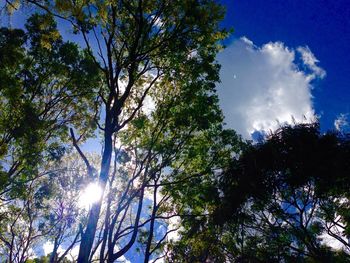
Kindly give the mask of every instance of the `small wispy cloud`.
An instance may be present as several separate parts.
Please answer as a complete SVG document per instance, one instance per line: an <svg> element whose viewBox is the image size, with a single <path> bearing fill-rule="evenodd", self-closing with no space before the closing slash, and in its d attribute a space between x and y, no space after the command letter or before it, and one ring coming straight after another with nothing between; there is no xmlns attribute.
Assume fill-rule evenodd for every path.
<svg viewBox="0 0 350 263"><path fill-rule="evenodd" d="M349 114L348 114L340 113L336 119L335 118L334 125L335 129L340 132L345 130L349 128Z"/></svg>
<svg viewBox="0 0 350 263"><path fill-rule="evenodd" d="M318 62L319 64L319 61L307 46L303 47L298 47L297 50L300 54L303 62L305 66L307 66L312 72L313 73L309 76L313 79L318 78L324 78L326 75L326 71L317 65Z"/></svg>

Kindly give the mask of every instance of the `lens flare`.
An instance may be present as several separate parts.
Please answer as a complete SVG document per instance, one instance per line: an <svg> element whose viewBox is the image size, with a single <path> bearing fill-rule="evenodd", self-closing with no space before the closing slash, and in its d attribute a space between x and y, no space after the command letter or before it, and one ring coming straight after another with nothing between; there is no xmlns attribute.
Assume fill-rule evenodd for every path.
<svg viewBox="0 0 350 263"><path fill-rule="evenodd" d="M79 199L79 206L82 208L88 209L92 206L91 205L97 202L101 199L103 192L101 186L96 182L95 182L87 185L85 189L82 190Z"/></svg>

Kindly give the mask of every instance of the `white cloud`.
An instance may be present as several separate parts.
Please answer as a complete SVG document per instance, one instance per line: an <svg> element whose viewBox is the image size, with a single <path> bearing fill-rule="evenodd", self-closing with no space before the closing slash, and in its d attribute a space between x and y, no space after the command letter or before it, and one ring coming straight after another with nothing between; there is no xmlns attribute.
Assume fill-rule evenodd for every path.
<svg viewBox="0 0 350 263"><path fill-rule="evenodd" d="M49 241L45 242L43 245L44 255L46 255L52 252L53 251L53 247L54 247L53 243Z"/></svg>
<svg viewBox="0 0 350 263"><path fill-rule="evenodd" d="M218 85L218 91L221 105L223 109L227 125L235 130L246 138L250 138L251 134L255 131L267 131L277 129L281 123L306 122L314 120L315 114L312 104L312 97L311 93L312 85L312 80L324 77L326 73L323 69L317 66L318 61L308 47L299 47L295 50L287 47L282 42L271 42L259 47L255 46L253 42L247 38L245 37L233 42L229 47L219 54L218 59L222 66L221 71L221 79L222 83ZM298 66L296 61L299 56L304 66L308 70L303 70Z"/></svg>
<svg viewBox="0 0 350 263"><path fill-rule="evenodd" d="M347 129L348 128L349 128L348 114L344 114L342 113L335 119L334 123L335 129L338 131L343 131Z"/></svg>
<svg viewBox="0 0 350 263"><path fill-rule="evenodd" d="M124 255L120 257L117 261L117 262L126 263L131 263L131 261L129 261Z"/></svg>
<svg viewBox="0 0 350 263"><path fill-rule="evenodd" d="M29 248L27 255L28 253L28 257L29 259L33 259L37 258L37 256L35 252L32 248Z"/></svg>
<svg viewBox="0 0 350 263"><path fill-rule="evenodd" d="M76 245L76 247L75 245L69 253L70 261L71 259L74 263L77 259L79 254L79 245Z"/></svg>
<svg viewBox="0 0 350 263"><path fill-rule="evenodd" d="M318 237L321 239L321 243L337 251L338 250L345 250L349 251L347 247L345 245L335 238L331 236L325 231ZM339 237L343 239L345 241L347 241L347 238L344 236L342 236L341 233ZM335 233L337 233L336 231Z"/></svg>
<svg viewBox="0 0 350 263"><path fill-rule="evenodd" d="M43 245L44 254L45 256L52 252L54 247L54 244L50 241L46 241ZM63 253L65 250L60 246L59 245L57 252L59 253Z"/></svg>
<svg viewBox="0 0 350 263"><path fill-rule="evenodd" d="M168 227L167 231L174 230L172 229L177 229L177 230L171 232L167 235L167 239L170 241L176 242L177 241L180 239L179 229L180 223L180 217L174 216L176 217L170 217L170 219L168 221Z"/></svg>
<svg viewBox="0 0 350 263"><path fill-rule="evenodd" d="M131 261L127 259L124 255L121 256L114 262L119 263L131 263ZM118 253L116 252L120 251L121 248L119 246L115 246L114 249L114 253Z"/></svg>
<svg viewBox="0 0 350 263"><path fill-rule="evenodd" d="M300 54L303 62L313 73L310 75L311 79L313 79L317 77L323 78L327 75L326 74L325 70L324 70L318 66L317 65L317 64L319 61L307 46L305 47L298 47L297 50Z"/></svg>

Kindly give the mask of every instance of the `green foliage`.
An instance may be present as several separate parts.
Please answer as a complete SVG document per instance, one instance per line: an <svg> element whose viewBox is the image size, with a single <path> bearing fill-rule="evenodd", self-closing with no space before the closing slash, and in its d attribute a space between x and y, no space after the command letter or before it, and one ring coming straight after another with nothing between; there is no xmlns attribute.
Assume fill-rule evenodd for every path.
<svg viewBox="0 0 350 263"><path fill-rule="evenodd" d="M85 51L80 50L75 44L63 41L57 29L55 20L49 15L34 14L27 21L25 30L5 28L0 29L0 178L0 196L3 203L0 203L0 224L1 250L0 254L5 255L14 262L20 262L27 253L29 249L38 244L41 237L49 234L47 226L43 224L48 209L47 200L55 194L51 183L43 181L51 164L60 160L67 150L68 134L68 127L73 127L78 131L83 130L87 136L93 132L96 127L92 122L95 111L96 90L100 83L100 75L99 70ZM15 248L11 242L19 243Z"/></svg>
<svg viewBox="0 0 350 263"><path fill-rule="evenodd" d="M61 37L56 28L56 24L51 16L35 14L27 21L26 31L1 28L0 33L0 57L2 62L0 68L0 87L1 103L0 110L1 114L0 121L0 153L2 160L1 190L5 187L27 182L36 175L39 164L46 159L51 160L59 158L64 154L65 148L63 143L68 139L68 126L73 124L76 129L93 130L95 126L91 126L91 120L94 109L94 91L99 81L98 69L94 66L89 57L74 44L63 42Z"/></svg>
<svg viewBox="0 0 350 263"><path fill-rule="evenodd" d="M156 110L149 115L143 114L136 118L123 134L122 141L127 145L133 145L138 151L148 153L149 150L157 161L151 164L155 171L162 170L159 183L162 187L162 195L170 195L169 201L160 207L157 214L179 214L183 228L180 232L185 238L174 246L170 243L165 246L172 249L170 262L204 262L208 255L210 260L220 262L224 261L224 256L216 246L212 245L216 243L216 226L208 227L208 215L214 212L220 199L220 190L217 186L220 172L229 165L234 155L246 147L246 143L233 130L223 130L222 125L222 115L219 109L216 95L211 85L204 86L207 90L203 90L203 83L191 83L186 87L181 79L182 89L176 96L166 93L154 98L156 102ZM177 87L168 84L169 90Z"/></svg>
<svg viewBox="0 0 350 263"><path fill-rule="evenodd" d="M42 256L39 258L29 259L24 262L27 263L49 263L50 261L50 254L46 256ZM67 259L64 259L60 262L65 263L70 263L73 262Z"/></svg>
<svg viewBox="0 0 350 263"><path fill-rule="evenodd" d="M311 124L292 127L283 127L274 133L264 142L246 147L237 159L233 159L229 168L223 172L218 182L213 184L221 191L220 197L203 202L210 203L215 200L210 219L201 224L197 221L191 222L179 241L173 244L173 255L170 261L176 260L189 262L195 260L202 262L201 255L205 255L207 260L219 257L240 262L346 262L350 261L348 251L349 200L348 175L350 171L348 166L349 152L349 137L334 133L320 134L318 124ZM325 236L339 241L343 245L343 250L336 250L322 241ZM211 246L201 237L210 230L210 238L215 240ZM195 249L203 245L203 249Z"/></svg>
<svg viewBox="0 0 350 263"><path fill-rule="evenodd" d="M67 138L67 128L73 127L84 139L92 136L96 122L101 131L104 145L98 180L103 189L110 192L108 199L112 211L110 217L116 216L115 222L123 222L125 216L120 218L143 194L145 188L151 188L148 183L163 183L169 187L154 187L170 197L178 213L199 214L214 210L214 201L210 201L212 197L219 198L219 193L212 183L216 179L216 172L228 164L233 150L240 150L241 139L234 132L224 131L221 125L222 117L215 91L215 84L219 79L219 65L215 62L216 53L222 48L220 42L228 34L219 27L219 22L224 16L223 8L214 1L160 1L156 0L142 1L65 1L27 1L40 8L44 15L34 15L28 21L25 32L28 38L21 47L24 62L9 77L21 74L20 82L8 93L4 92L9 101L13 101L12 108L7 110L14 113L15 105L20 109L25 109L10 118L17 117L13 129L9 128L10 140L2 149L5 156L14 156L18 151L18 159L27 160L31 164L24 167L30 172L24 178L38 173L45 161L56 162L64 155ZM93 245L96 229L104 225L99 219L102 203L93 205L82 240L80 261L86 262ZM64 42L56 27L55 19L45 13L54 14L69 21L75 33L83 37L87 50L81 51L74 43ZM108 260L113 261L121 256L114 250L121 245L108 244ZM143 107L146 98L151 98L155 105L155 110L150 113L144 112ZM121 144L121 151L116 151L114 171L110 171L113 147L116 142ZM54 195L49 186L42 185L36 197L40 200L41 195ZM111 223L111 229L106 228L104 237L113 235L120 230ZM168 202L156 210L165 213L171 211ZM184 181L183 191L177 181ZM99 118L100 111L104 111L101 122ZM106 215L106 227L111 222ZM28 127L28 122L33 123L34 129ZM151 244L154 249L164 247ZM7 126L9 117L2 122ZM130 221L138 219L130 216ZM54 113L61 114L57 119ZM181 202L187 205L181 208Z"/></svg>

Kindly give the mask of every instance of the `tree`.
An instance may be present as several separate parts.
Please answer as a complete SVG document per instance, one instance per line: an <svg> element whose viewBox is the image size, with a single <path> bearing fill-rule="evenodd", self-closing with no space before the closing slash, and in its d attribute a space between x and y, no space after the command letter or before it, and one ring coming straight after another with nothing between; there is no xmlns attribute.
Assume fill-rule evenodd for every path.
<svg viewBox="0 0 350 263"><path fill-rule="evenodd" d="M68 153L60 161L53 164L53 167L50 167L50 174L40 184L39 191L51 191L48 198L42 202L45 206L45 214L41 219L46 228L50 230L44 241L49 241L53 244L53 248L49 258L49 263L60 262L64 262L69 253L80 241L82 229L86 221L88 205L91 205L83 199L86 194L84 190L93 180L90 176L82 159L80 159L78 154ZM99 161L99 156L92 154L88 154L89 159L96 163Z"/></svg>
<svg viewBox="0 0 350 263"><path fill-rule="evenodd" d="M2 251L11 262L24 262L33 245L48 232L38 224L44 215L40 205L40 200L44 199L48 193L38 191L43 178L48 176L50 165L61 158L65 151L68 137L67 127L73 125L78 131L82 127L87 134L93 127L90 117L94 110L93 89L98 86L99 78L97 69L89 56L72 43L63 41L56 28L56 24L51 16L37 14L30 17L27 22L24 30L4 28L0 28L0 57L1 61L0 70L0 149L1 162L0 171L0 211L1 221L0 226L2 230L0 236Z"/></svg>
<svg viewBox="0 0 350 263"><path fill-rule="evenodd" d="M149 115L141 114L121 133L122 143L127 146L130 160L122 165L127 170L123 174L129 174L127 183L122 189L119 200L108 199L104 234L101 235L101 254L100 261L113 260L113 252L118 241L124 248L126 243L130 246L134 243L137 234L143 227L144 256L144 261L148 262L158 252L160 257L165 255L159 249L164 248L164 242L168 234L177 230L169 227L165 233L156 235L154 233L155 226L167 221L172 218L183 218L203 216L204 210L209 206L199 208L191 211L181 207L181 198L175 195L179 189L186 188L188 184L195 190L183 198L194 198L201 193L193 186L202 182L207 183L211 180L215 180L215 170L221 169L219 165L231 159L231 147L237 147L237 138L234 133L222 130L222 116L217 103L217 98L212 89L213 85L205 85L202 81L196 82L191 81L185 85L167 87L179 91L175 97L172 93L155 94L156 110ZM147 194L152 195L150 209L148 216L142 217L142 206ZM126 212L133 207L133 201L135 206L139 208L130 222ZM127 243L123 241L127 233ZM117 207L114 211L109 207ZM105 249L110 251L105 255ZM207 199L211 192L207 192ZM175 209L175 205L181 209Z"/></svg>
<svg viewBox="0 0 350 263"><path fill-rule="evenodd" d="M349 137L343 134L331 133L320 134L318 124L304 124L293 127L287 126L281 128L271 135L263 142L253 145L247 146L237 159L233 159L228 169L223 172L218 183L212 186L219 188L222 194L215 202L215 208L209 221L200 228L195 228L193 233L186 231L182 239L175 244L172 261L181 261L191 262L206 259L221 261L228 260L240 262L279 262L283 261L292 262L298 261L317 262L349 262L348 228L349 196L349 168L348 161L350 150ZM338 241L344 249L336 250L325 242L331 238Z"/></svg>
<svg viewBox="0 0 350 263"><path fill-rule="evenodd" d="M215 55L219 48L218 41L225 36L225 32L219 29L219 22L223 16L222 8L213 1L142 1L59 1L55 2L45 1L25 1L54 16L68 21L73 25L73 29L84 39L90 57L103 75L104 85L93 93L103 105L98 108L98 112L105 111L99 116L95 116L95 121L103 135L103 150L99 172L98 181L104 191L110 176L111 159L113 151L113 138L119 136L120 131L128 125L135 117L144 103L145 99L152 90L160 92L163 88L158 84L164 79L169 83L176 81L181 88L181 79L207 82L217 75L218 67L215 62ZM92 249L102 205L102 201L93 205L90 211L86 228L82 237L78 262L88 262ZM86 162L88 172L91 167L88 160L79 147L79 140L75 138L74 131L70 130L73 143L80 155ZM116 253L112 258L116 259L127 251L128 246ZM82 137L86 137L85 132L81 131ZM7 1L9 5L13 5L12 1Z"/></svg>
<svg viewBox="0 0 350 263"><path fill-rule="evenodd" d="M48 16L35 15L28 20L26 31L2 28L0 37L1 47L1 57L2 63L0 71L1 77L0 89L1 93L1 153L3 170L1 176L1 195L10 192L10 188L17 184L19 180L25 181L36 174L30 171L36 168L41 158L53 159L61 156L65 152L63 143L67 138L66 126L73 125L78 129L82 127L88 128L90 124L90 110L94 107L90 97L92 90L97 84L96 70L88 57L78 50L77 46L68 42L63 42L56 28L53 20ZM86 77L86 82L78 80L82 76ZM79 103L76 98L80 98Z"/></svg>

